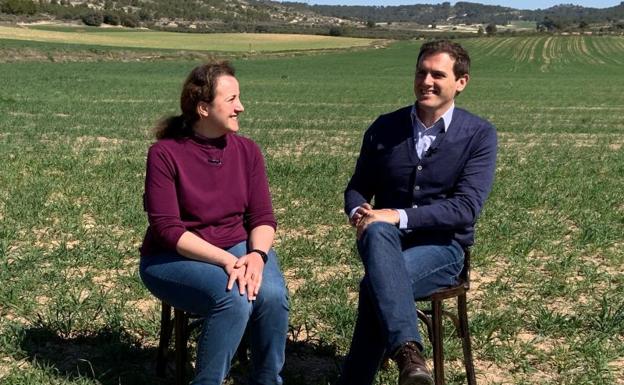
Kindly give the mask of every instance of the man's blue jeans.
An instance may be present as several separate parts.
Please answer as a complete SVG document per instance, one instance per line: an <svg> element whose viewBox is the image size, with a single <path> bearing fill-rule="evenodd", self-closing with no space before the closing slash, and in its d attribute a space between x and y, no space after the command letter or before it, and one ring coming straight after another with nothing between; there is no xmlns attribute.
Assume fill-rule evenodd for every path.
<svg viewBox="0 0 624 385"><path fill-rule="evenodd" d="M221 385L229 371L231 362L248 324L249 324L252 369L249 383L253 385L268 385L283 384L280 374L285 358L285 347L288 325L288 296L283 277L279 269L276 253L270 249L267 262L264 268L261 286L256 300L250 303L246 294L241 296L236 283L231 291L226 291L228 277L223 268L213 264L189 259L174 253L141 257L140 274L145 285L152 294L173 306L201 316L205 318L197 348L196 376L191 384L198 385ZM242 242L226 250L239 258L247 253L247 242Z"/></svg>
<svg viewBox="0 0 624 385"><path fill-rule="evenodd" d="M350 351L346 359L340 381L340 385L365 385L372 384L382 359L386 355L394 353L404 342L415 341L422 347L422 340L418 328L418 320L414 298L426 296L443 287L451 286L457 282L457 278L463 267L463 249L455 240L447 245L422 245L414 246L409 244L409 235L395 226L384 222L374 222L368 226L357 243L359 253L365 269L365 274L360 286L358 314Z"/></svg>

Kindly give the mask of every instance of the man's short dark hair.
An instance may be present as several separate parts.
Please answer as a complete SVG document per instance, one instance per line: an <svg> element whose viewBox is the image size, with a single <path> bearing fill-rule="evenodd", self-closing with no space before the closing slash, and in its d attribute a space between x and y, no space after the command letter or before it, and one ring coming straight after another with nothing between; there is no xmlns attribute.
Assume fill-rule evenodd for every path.
<svg viewBox="0 0 624 385"><path fill-rule="evenodd" d="M423 57L429 56L434 54L443 53L447 53L454 61L453 71L456 78L469 74L470 66L470 58L466 50L460 44L447 40L436 40L425 43L421 47L418 56L417 63L417 67Z"/></svg>

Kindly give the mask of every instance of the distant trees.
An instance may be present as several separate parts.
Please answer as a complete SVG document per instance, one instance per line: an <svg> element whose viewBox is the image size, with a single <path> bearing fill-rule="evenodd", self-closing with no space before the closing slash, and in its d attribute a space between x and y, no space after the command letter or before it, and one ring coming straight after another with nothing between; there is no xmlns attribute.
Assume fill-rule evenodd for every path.
<svg viewBox="0 0 624 385"><path fill-rule="evenodd" d="M88 11L84 13L83 14L81 18L81 19L85 25L92 26L99 26L103 23L104 19L103 15L99 12L95 11Z"/></svg>
<svg viewBox="0 0 624 385"><path fill-rule="evenodd" d="M329 36L342 36L344 33L344 31L342 27L338 26L333 26L329 28Z"/></svg>
<svg viewBox="0 0 624 385"><path fill-rule="evenodd" d="M18 15L34 15L37 11L37 5L33 1L27 0L5 0L0 3L0 11L4 13Z"/></svg>
<svg viewBox="0 0 624 385"><path fill-rule="evenodd" d="M89 4L93 2L85 2L78 4L73 3L68 0L0 0L0 13L19 15L34 15L38 13L45 13L54 16L58 19L71 20L81 20L88 25L100 25L104 23L113 25L136 26L143 24L149 24L161 18L172 20L179 19L190 21L203 21L214 20L230 25L237 23L247 24L266 23L273 21L271 13L264 4L245 4L233 1L225 2L221 0L180 0L173 2L166 0L152 0L148 1L134 0L105 0L101 2L102 9L96 9Z"/></svg>
<svg viewBox="0 0 624 385"><path fill-rule="evenodd" d="M447 1L440 4L424 4L389 6L354 6L332 5L306 5L303 9L309 9L322 15L354 20L374 20L378 22L415 22L423 25L438 24L443 24L452 19L454 23L478 23L483 21L501 24L506 20L526 19L526 15L520 15L517 10L506 7L486 5L469 2L458 1L453 5Z"/></svg>
<svg viewBox="0 0 624 385"><path fill-rule="evenodd" d="M621 33L624 19L624 2L617 6L602 9L588 8L566 4L539 10L524 10L459 1L452 4L448 1L438 4L420 4L400 6L331 6L309 5L299 2L283 1L280 6L257 0L147 0L104 0L92 1L48 0L0 0L0 12L32 19L32 15L50 15L63 20L81 20L88 25L99 25L103 23L130 27L145 26L156 28L187 30L191 24L193 32L208 31L278 31L319 33L340 36L357 34L372 37L388 34L409 37L416 33L409 28L403 29L400 22L411 22L437 30L447 30L447 24L482 25L477 34L498 34L497 25L506 25L514 20L535 21L537 30L545 32L568 31L602 30ZM332 16L355 21L366 28L355 27L344 30L352 23L338 24L320 16ZM178 27L167 26L173 21ZM392 28L385 28L384 24L390 25L394 24ZM316 16L305 17L314 11Z"/></svg>
<svg viewBox="0 0 624 385"><path fill-rule="evenodd" d="M561 24L556 22L547 16L546 15L542 21L537 23L537 30L541 32L552 31L556 30L561 29Z"/></svg>
<svg viewBox="0 0 624 385"><path fill-rule="evenodd" d="M104 13L103 18L103 22L107 24L116 26L121 24L121 18L118 13L108 11Z"/></svg>
<svg viewBox="0 0 624 385"><path fill-rule="evenodd" d="M139 26L140 24L138 20L133 14L127 13L121 13L120 16L120 22L122 26L130 28L135 28Z"/></svg>

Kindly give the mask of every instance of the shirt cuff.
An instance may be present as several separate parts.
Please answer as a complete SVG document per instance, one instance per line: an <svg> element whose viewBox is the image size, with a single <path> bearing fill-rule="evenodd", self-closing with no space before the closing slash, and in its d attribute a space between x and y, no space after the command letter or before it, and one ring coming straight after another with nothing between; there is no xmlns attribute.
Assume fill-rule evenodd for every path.
<svg viewBox="0 0 624 385"><path fill-rule="evenodd" d="M399 229L407 229L408 219L406 212L404 209L396 209L396 210L399 214L400 219L399 222L399 226L398 224Z"/></svg>
<svg viewBox="0 0 624 385"><path fill-rule="evenodd" d="M357 206L351 210L348 216L349 216L349 219L351 219L357 210L357 209L361 207L362 206Z"/></svg>

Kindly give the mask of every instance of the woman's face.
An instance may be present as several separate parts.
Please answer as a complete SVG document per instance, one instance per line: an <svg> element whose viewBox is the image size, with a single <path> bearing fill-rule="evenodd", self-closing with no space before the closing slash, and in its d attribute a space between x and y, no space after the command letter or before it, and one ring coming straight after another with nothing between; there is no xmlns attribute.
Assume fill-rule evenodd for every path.
<svg viewBox="0 0 624 385"><path fill-rule="evenodd" d="M199 123L204 135L212 137L218 137L230 132L235 132L239 131L238 115L244 111L240 98L239 84L235 77L228 75L223 75L218 78L216 83L214 100L210 103L202 102L198 103L198 113L200 117Z"/></svg>

